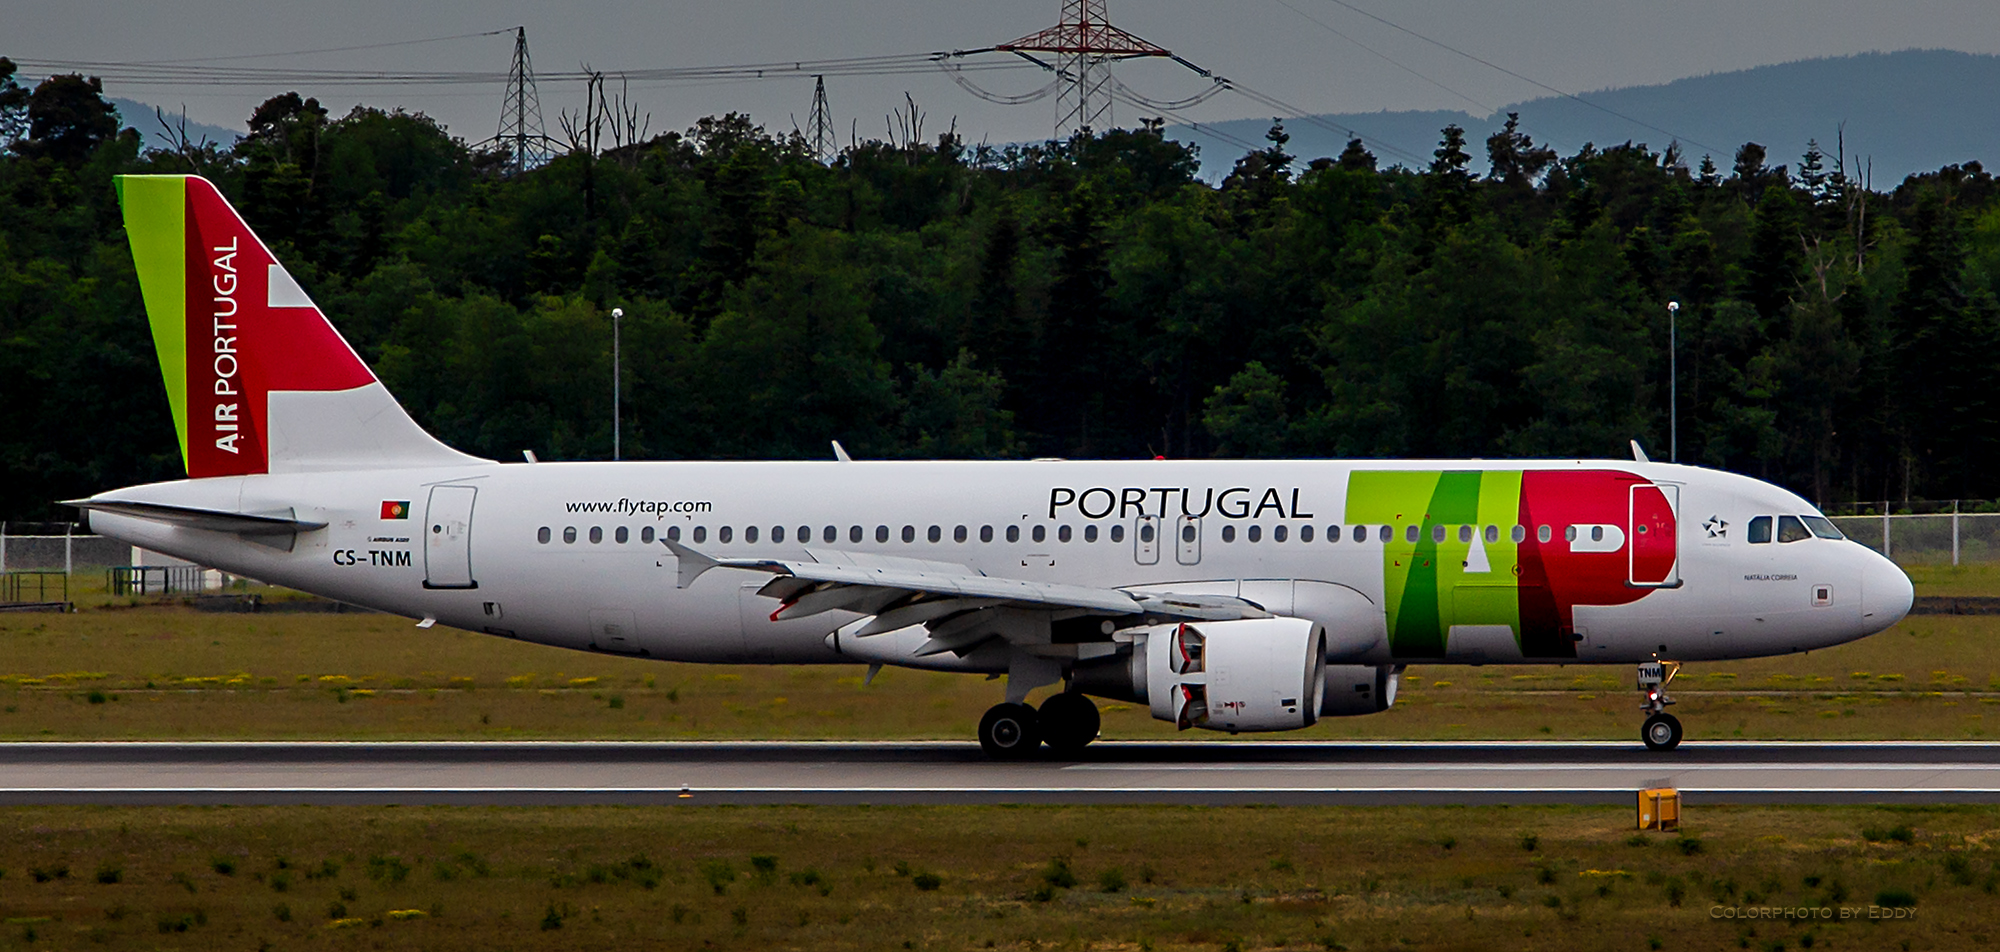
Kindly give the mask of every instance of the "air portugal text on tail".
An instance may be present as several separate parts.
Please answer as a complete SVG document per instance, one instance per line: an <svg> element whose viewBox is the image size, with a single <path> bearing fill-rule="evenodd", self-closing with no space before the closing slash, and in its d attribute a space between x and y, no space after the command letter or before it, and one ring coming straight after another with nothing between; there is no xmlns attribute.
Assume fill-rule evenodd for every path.
<svg viewBox="0 0 2000 952"><path fill-rule="evenodd" d="M122 207L187 472L192 477L232 476L346 465L394 463L399 455L432 459L458 457L420 432L290 275L210 182L196 176L123 176L118 179ZM369 425L384 427L384 433L365 433Z"/></svg>
<svg viewBox="0 0 2000 952"><path fill-rule="evenodd" d="M1093 696L1134 703L1184 730L1279 731L1389 708L1405 664L1636 664L1647 746L1670 750L1682 736L1665 691L1679 662L1783 654L1839 644L1892 626L1911 606L1910 580L1889 560L1849 540L1797 494L1744 476L1646 460L1382 460L895 462L595 462L503 465L455 452L420 429L211 184L193 176L139 176L119 180L127 227L190 479L119 489L74 502L102 534L232 572L419 619L543 644L662 660L731 663L866 664L1006 676L1005 698L981 719L979 741L996 756L1080 752L1099 731ZM1029 692L1060 685L1037 709Z"/></svg>

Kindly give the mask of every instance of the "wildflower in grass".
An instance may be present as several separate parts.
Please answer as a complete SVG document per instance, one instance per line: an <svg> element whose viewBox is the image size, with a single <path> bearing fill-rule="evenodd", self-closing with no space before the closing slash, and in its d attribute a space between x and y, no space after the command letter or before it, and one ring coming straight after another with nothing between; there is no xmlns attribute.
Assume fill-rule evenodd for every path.
<svg viewBox="0 0 2000 952"><path fill-rule="evenodd" d="M568 682L571 687L585 687L596 684L600 678L593 676L588 677L583 677L571 678Z"/></svg>
<svg viewBox="0 0 2000 952"><path fill-rule="evenodd" d="M401 909L399 910L392 910L387 913L388 918L402 921L423 918L429 914L424 910L418 909Z"/></svg>

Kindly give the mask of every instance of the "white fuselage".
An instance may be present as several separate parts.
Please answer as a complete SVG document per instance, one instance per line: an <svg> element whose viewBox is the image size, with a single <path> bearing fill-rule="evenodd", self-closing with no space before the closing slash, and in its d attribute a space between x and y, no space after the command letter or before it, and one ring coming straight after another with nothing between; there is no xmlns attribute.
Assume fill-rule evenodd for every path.
<svg viewBox="0 0 2000 952"><path fill-rule="evenodd" d="M840 640L835 630L863 616L839 611L774 623L775 600L756 594L771 575L735 569L710 571L680 589L667 536L717 558L809 558L808 550L887 554L966 566L977 574L1096 587L1239 595L1278 613L1314 616L1336 634L1342 663L1628 663L1662 657L1693 661L1806 651L1863 637L1896 623L1910 608L1911 583L1892 563L1855 542L1822 538L1750 544L1743 530L1755 517L1817 513L1797 495L1752 479L1693 467L1627 461L1039 461L1014 462L469 463L448 468L344 471L201 479L134 487L97 497L251 513L286 509L327 527L264 540L96 512L91 525L107 535L244 576L398 614L550 645L683 661L734 663L884 663L967 671L1006 670L1005 659L982 653L911 656L911 636ZM1606 604L1577 603L1561 635L1574 654L1522 650L1527 638L1502 626L1438 624L1444 647L1411 652L1390 627L1407 540L1438 533L1437 559L1453 559L1459 605L1511 585L1513 520L1466 519L1472 548L1444 554L1462 531L1413 512L1349 521L1350 479L1356 472L1551 472L1615 470L1677 491L1674 585L1635 585ZM1543 548L1624 561L1625 531L1607 519L1566 541L1562 524ZM390 503L407 502L407 518L383 518Z"/></svg>

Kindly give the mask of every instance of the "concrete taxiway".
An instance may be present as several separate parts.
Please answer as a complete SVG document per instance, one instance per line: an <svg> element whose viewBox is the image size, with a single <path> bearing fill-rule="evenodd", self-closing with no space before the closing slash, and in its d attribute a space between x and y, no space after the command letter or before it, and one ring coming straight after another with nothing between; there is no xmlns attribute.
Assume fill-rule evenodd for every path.
<svg viewBox="0 0 2000 952"><path fill-rule="evenodd" d="M2000 803L2000 744L1924 742L1838 743L1689 743L1670 753L1651 753L1635 742L1322 743L1268 742L1121 742L1096 744L1080 758L994 763L970 743L551 742L277 743L0 743L0 804L649 804L1165 803L1372 804L1627 803L1640 787L1673 786L1698 803Z"/></svg>

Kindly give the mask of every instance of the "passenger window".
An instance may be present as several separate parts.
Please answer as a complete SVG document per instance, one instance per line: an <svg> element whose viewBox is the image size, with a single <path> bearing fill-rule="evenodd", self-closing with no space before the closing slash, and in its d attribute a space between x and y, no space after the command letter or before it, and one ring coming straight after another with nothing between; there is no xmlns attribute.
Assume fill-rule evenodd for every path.
<svg viewBox="0 0 2000 952"><path fill-rule="evenodd" d="M1193 524L1183 525L1181 532L1181 538L1183 542L1192 543L1196 540L1197 530Z"/></svg>
<svg viewBox="0 0 2000 952"><path fill-rule="evenodd" d="M875 539L878 544L888 542L890 537L890 529L885 525L878 525L875 530Z"/></svg>
<svg viewBox="0 0 2000 952"><path fill-rule="evenodd" d="M900 536L902 541L907 544L915 542L915 527L910 525L905 525L901 530Z"/></svg>
<svg viewBox="0 0 2000 952"><path fill-rule="evenodd" d="M811 542L812 538L812 533L809 526L799 526L796 538L800 544L807 544Z"/></svg>
<svg viewBox="0 0 2000 952"><path fill-rule="evenodd" d="M1361 525L1355 525L1352 529L1352 541L1356 543L1364 543L1367 539L1367 530L1365 526Z"/></svg>
<svg viewBox="0 0 2000 952"><path fill-rule="evenodd" d="M1447 530L1443 524L1433 525L1432 536L1433 543L1443 543L1447 536Z"/></svg>
<svg viewBox="0 0 2000 952"><path fill-rule="evenodd" d="M836 526L829 525L824 527L822 537L824 542L828 544L832 544L836 542L838 537L838 531Z"/></svg>
<svg viewBox="0 0 2000 952"><path fill-rule="evenodd" d="M1746 533L1746 541L1751 544L1766 544L1772 542L1772 518L1768 516L1757 516L1750 520Z"/></svg>
<svg viewBox="0 0 2000 952"><path fill-rule="evenodd" d="M733 535L733 529L727 525L718 529L718 543L724 544L731 543Z"/></svg>
<svg viewBox="0 0 2000 952"><path fill-rule="evenodd" d="M1110 541L1114 543L1122 542L1125 536L1125 529L1123 524L1115 524L1110 527L1109 533Z"/></svg>
<svg viewBox="0 0 2000 952"><path fill-rule="evenodd" d="M1326 528L1326 533L1325 538L1328 543L1338 543L1342 538L1342 528L1337 525L1331 525Z"/></svg>
<svg viewBox="0 0 2000 952"><path fill-rule="evenodd" d="M1789 543L1811 538L1811 534L1798 517L1790 515L1783 515L1778 518L1778 542L1783 543Z"/></svg>
<svg viewBox="0 0 2000 952"><path fill-rule="evenodd" d="M1593 526L1591 529L1591 542L1602 542L1604 537L1604 530L1602 526Z"/></svg>
<svg viewBox="0 0 2000 952"><path fill-rule="evenodd" d="M1098 537L1098 527L1094 524L1084 526L1084 542L1096 542Z"/></svg>
<svg viewBox="0 0 2000 952"><path fill-rule="evenodd" d="M1417 525L1412 524L1406 527L1405 538L1407 543L1414 543L1418 541L1420 529Z"/></svg>
<svg viewBox="0 0 2000 952"><path fill-rule="evenodd" d="M980 527L979 538L982 543L992 543L994 535L993 528L989 525L984 525Z"/></svg>
<svg viewBox="0 0 2000 952"><path fill-rule="evenodd" d="M1236 531L1234 525L1224 525L1221 532L1222 541L1229 544L1235 540Z"/></svg>
<svg viewBox="0 0 2000 952"><path fill-rule="evenodd" d="M705 527L698 526L694 528L692 535L692 541L697 544L705 542L707 537L707 531Z"/></svg>
<svg viewBox="0 0 2000 952"><path fill-rule="evenodd" d="M1012 543L1018 543L1020 536L1020 530L1018 525L1011 525L1006 528L1005 537L1007 542Z"/></svg>
<svg viewBox="0 0 2000 952"><path fill-rule="evenodd" d="M773 526L770 532L770 538L773 543L781 543L785 540L786 532L784 526Z"/></svg>
<svg viewBox="0 0 2000 952"><path fill-rule="evenodd" d="M1041 525L1035 525L1032 530L1032 538L1034 542L1039 543L1046 541L1046 527Z"/></svg>
<svg viewBox="0 0 2000 952"><path fill-rule="evenodd" d="M753 544L757 542L759 537L759 529L753 525L745 528L744 539L745 543L749 544ZM624 541L622 538L618 541Z"/></svg>
<svg viewBox="0 0 2000 952"><path fill-rule="evenodd" d="M1537 532L1537 541L1540 543L1547 543L1551 541L1552 537L1552 531L1549 525L1544 524L1538 527Z"/></svg>
<svg viewBox="0 0 2000 952"><path fill-rule="evenodd" d="M550 527L542 527L538 530L537 537L539 544L548 544L551 540L552 535Z"/></svg>
<svg viewBox="0 0 2000 952"><path fill-rule="evenodd" d="M1261 541L1262 535L1262 527L1254 524L1247 528L1247 541L1254 543Z"/></svg>
<svg viewBox="0 0 2000 952"><path fill-rule="evenodd" d="M1516 544L1520 544L1525 542L1527 535L1526 527L1522 525L1517 524L1511 527L1510 534L1511 540Z"/></svg>
<svg viewBox="0 0 2000 952"><path fill-rule="evenodd" d="M1474 527L1470 525L1460 525L1458 535L1458 541L1461 543L1471 543L1474 532Z"/></svg>
<svg viewBox="0 0 2000 952"><path fill-rule="evenodd" d="M1487 525L1484 531L1484 541L1489 544L1494 544L1498 542L1499 536L1499 531L1497 525Z"/></svg>
<svg viewBox="0 0 2000 952"><path fill-rule="evenodd" d="M1299 538L1302 543L1309 543L1313 541L1315 531L1313 526L1308 525L1300 527L1299 534Z"/></svg>
<svg viewBox="0 0 2000 952"><path fill-rule="evenodd" d="M603 532L601 527L592 527L589 531L589 541L593 544L598 544L602 542L603 538Z"/></svg>
<svg viewBox="0 0 2000 952"><path fill-rule="evenodd" d="M940 542L942 536L941 529L938 525L933 525L928 528L927 538L930 543L936 543Z"/></svg>
<svg viewBox="0 0 2000 952"><path fill-rule="evenodd" d="M622 526L616 528L614 535L615 542L619 544L626 544L629 540L629 528Z"/></svg>
<svg viewBox="0 0 2000 952"><path fill-rule="evenodd" d="M863 541L864 535L864 530L862 526L858 525L851 525L849 532L850 542L858 544Z"/></svg>
<svg viewBox="0 0 2000 952"><path fill-rule="evenodd" d="M1840 532L1838 528L1825 517L1816 515L1805 515L1801 517L1809 530L1816 536L1823 539L1836 540L1844 539L1844 535Z"/></svg>
<svg viewBox="0 0 2000 952"><path fill-rule="evenodd" d="M1379 527L1378 534L1379 541L1386 544L1392 541L1393 535L1393 531L1391 526L1385 524ZM1410 531L1414 533L1414 528Z"/></svg>
<svg viewBox="0 0 2000 952"><path fill-rule="evenodd" d="M1063 543L1067 543L1071 541L1072 535L1072 531L1070 526L1066 524L1058 527L1058 540Z"/></svg>
<svg viewBox="0 0 2000 952"><path fill-rule="evenodd" d="M959 543L966 543L968 536L968 532L967 527L961 525L955 527L953 533L954 542Z"/></svg>
<svg viewBox="0 0 2000 952"><path fill-rule="evenodd" d="M642 543L647 544L652 544L655 540L655 530L651 527L646 527L641 530L640 538Z"/></svg>
<svg viewBox="0 0 2000 952"><path fill-rule="evenodd" d="M666 538L671 541L678 542L681 540L681 531L679 526L670 526L666 531Z"/></svg>

